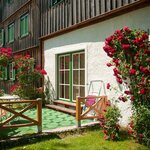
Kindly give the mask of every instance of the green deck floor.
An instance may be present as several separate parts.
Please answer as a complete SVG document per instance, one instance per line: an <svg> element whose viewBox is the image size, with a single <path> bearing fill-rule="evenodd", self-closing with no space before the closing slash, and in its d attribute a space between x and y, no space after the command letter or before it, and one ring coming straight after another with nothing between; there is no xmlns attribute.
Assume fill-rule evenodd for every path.
<svg viewBox="0 0 150 150"><path fill-rule="evenodd" d="M71 115L60 112L53 110L45 108L43 108L42 111L42 130L48 130L58 128L72 126L76 125L76 122L75 117L71 116ZM16 136L26 134L36 133L37 131L37 126L31 126L27 127L22 127L10 129L6 129L0 130L0 137L11 136ZM29 110L25 113L24 114L31 117L32 118L36 118L36 113L35 109L31 109L33 110ZM81 122L82 124L87 123L92 121L90 120L84 120ZM14 120L19 122L20 120L19 118L18 120ZM21 120L22 122L26 120Z"/></svg>

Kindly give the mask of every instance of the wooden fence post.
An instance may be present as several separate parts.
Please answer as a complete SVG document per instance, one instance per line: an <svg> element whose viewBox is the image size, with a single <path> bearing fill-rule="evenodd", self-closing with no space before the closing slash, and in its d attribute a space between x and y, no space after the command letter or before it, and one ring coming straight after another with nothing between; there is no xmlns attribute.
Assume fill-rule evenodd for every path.
<svg viewBox="0 0 150 150"><path fill-rule="evenodd" d="M42 100L43 99L39 98L36 100L38 101L37 106L37 117L38 123L37 127L38 133L41 133L42 131Z"/></svg>
<svg viewBox="0 0 150 150"><path fill-rule="evenodd" d="M81 114L81 105L80 98L78 96L76 99L76 124L77 128L81 127L81 122L80 118Z"/></svg>

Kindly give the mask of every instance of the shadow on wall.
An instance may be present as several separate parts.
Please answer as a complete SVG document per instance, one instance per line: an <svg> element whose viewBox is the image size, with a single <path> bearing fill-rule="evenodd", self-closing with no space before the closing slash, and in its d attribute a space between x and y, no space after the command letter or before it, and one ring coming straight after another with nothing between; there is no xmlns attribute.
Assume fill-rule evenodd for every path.
<svg viewBox="0 0 150 150"><path fill-rule="evenodd" d="M46 98L45 96L46 103L48 103L52 104L54 99L55 99L55 95L56 95L54 88L51 82L50 81L49 77L48 75L46 80L45 78L45 94Z"/></svg>

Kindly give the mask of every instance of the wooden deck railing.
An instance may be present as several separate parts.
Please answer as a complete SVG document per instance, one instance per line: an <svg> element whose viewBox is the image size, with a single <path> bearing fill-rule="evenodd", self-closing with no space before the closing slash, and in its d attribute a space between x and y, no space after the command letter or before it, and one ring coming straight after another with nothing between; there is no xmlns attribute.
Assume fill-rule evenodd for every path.
<svg viewBox="0 0 150 150"><path fill-rule="evenodd" d="M77 97L76 102L76 115L77 127L80 127L81 125L81 120L88 119L101 118L101 117L103 113L103 111L106 107L106 102L108 101L107 96L89 96L91 97L87 96L89 97ZM95 102L92 104L88 104L87 101L90 97L91 98L94 100L95 98Z"/></svg>
<svg viewBox="0 0 150 150"><path fill-rule="evenodd" d="M5 112L5 117L6 115L8 116L4 118L6 119L1 119L2 121L0 123L0 128L10 128L21 127L37 125L38 132L42 132L42 100L40 99L36 99L38 100L22 100L10 101L0 102L0 112ZM24 113L32 108L34 108L36 105L36 118L34 119L29 116L25 115ZM26 106L20 110L19 111L13 108L14 103L15 104L26 104ZM18 119L18 121L22 119L22 118L26 120L26 123L16 123L11 124L11 121L15 120L13 119ZM1 114L1 118L2 116L4 114Z"/></svg>

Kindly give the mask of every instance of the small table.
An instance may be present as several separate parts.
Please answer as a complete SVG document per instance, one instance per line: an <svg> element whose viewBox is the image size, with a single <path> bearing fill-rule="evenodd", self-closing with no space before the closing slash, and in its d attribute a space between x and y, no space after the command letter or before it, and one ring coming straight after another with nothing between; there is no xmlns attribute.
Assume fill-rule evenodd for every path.
<svg viewBox="0 0 150 150"><path fill-rule="evenodd" d="M19 100L21 98L19 96L15 95L11 95L5 94L4 96L0 96L0 100L4 101L3 100L5 101L6 100Z"/></svg>
<svg viewBox="0 0 150 150"><path fill-rule="evenodd" d="M16 95L11 95L5 94L4 96L0 96L0 100L1 102L6 101L13 101L20 100L20 97ZM7 111L0 108L0 118L4 116L6 116L7 112ZM8 106L11 107L11 104Z"/></svg>

